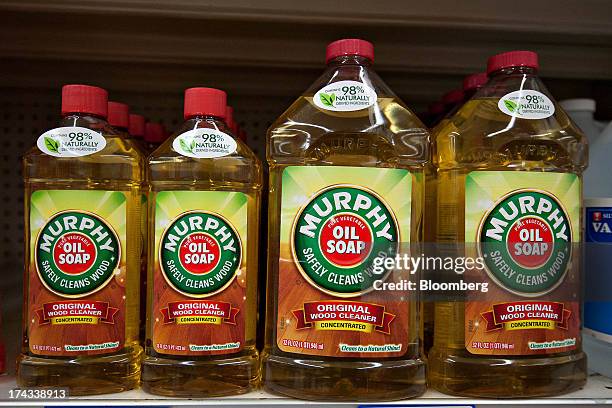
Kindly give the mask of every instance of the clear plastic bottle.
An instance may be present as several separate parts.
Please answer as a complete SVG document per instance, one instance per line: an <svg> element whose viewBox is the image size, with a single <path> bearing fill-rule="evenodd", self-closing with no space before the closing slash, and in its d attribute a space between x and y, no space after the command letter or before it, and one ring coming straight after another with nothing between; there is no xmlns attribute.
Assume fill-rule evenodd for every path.
<svg viewBox="0 0 612 408"><path fill-rule="evenodd" d="M23 348L17 367L17 380L20 387L67 387L70 395L112 393L137 387L140 377L141 349L138 336L139 309L140 219L140 206L143 160L139 152L107 123L107 92L100 88L83 85L67 85L62 88L62 117L58 128L45 132L24 158L25 196L25 272Z"/></svg>
<svg viewBox="0 0 612 408"><path fill-rule="evenodd" d="M143 115L136 114L130 113L128 123L128 134L130 139L134 143L140 147L143 152L145 151L144 139L145 129L145 125L146 121Z"/></svg>
<svg viewBox="0 0 612 408"><path fill-rule="evenodd" d="M587 164L587 141L555 101L537 75L538 63L537 54L527 51L515 51L491 57L488 63L489 82L474 95L434 136L437 147L434 159L438 183L438 219L437 242L463 245L466 251L458 254L482 258L482 267L468 269L464 278L488 284L488 293L466 292L454 301L436 303L435 310L434 345L429 354L429 378L431 386L442 392L464 396L513 398L556 395L581 388L586 382L586 358L580 347L580 243L582 238L581 211L581 175ZM447 279L460 279L459 275L450 272Z"/></svg>
<svg viewBox="0 0 612 408"><path fill-rule="evenodd" d="M108 106L108 121L126 141L134 147L141 155L145 156L145 148L142 143L142 139L132 136L132 132L137 135L143 135L145 122L144 117L140 115L129 114L129 105L119 102L109 101ZM147 259L146 255L147 229L147 189L146 180L143 178L143 187L141 197L141 237L140 286L140 303L141 305L139 317L139 336L142 342L145 334L146 310L146 283L147 273L146 269Z"/></svg>
<svg viewBox="0 0 612 408"><path fill-rule="evenodd" d="M427 220L424 233L426 246L432 256L437 256L436 238L437 228L437 182L436 177L437 173L433 167L433 160L431 160L425 171L426 176L425 191L425 219ZM454 91L448 94L447 99L454 100L460 96L462 100L454 105L451 109L432 130L430 152L432 159L436 154L436 143L434 137L437 133L454 115L487 81L487 76L485 72L472 74L464 78L462 92ZM435 299L424 299L423 308L423 317L424 349L426 356L433 344L434 320L435 313L434 308ZM440 280L436 272L430 272L429 277L433 280Z"/></svg>
<svg viewBox="0 0 612 408"><path fill-rule="evenodd" d="M589 370L612 378L612 310L612 296L610 292L612 285L612 276L609 265L612 261L612 185L609 180L610 162L612 155L612 122L602 132L591 139L589 167L584 175L585 237L585 295L583 339L585 351L589 358Z"/></svg>
<svg viewBox="0 0 612 408"><path fill-rule="evenodd" d="M422 243L424 167L428 157L428 132L420 121L373 71L373 46L368 41L349 39L332 42L327 49L327 69L268 129L267 154L270 172L266 338L262 361L264 385L268 391L310 400L391 400L417 396L426 390L419 329L419 303L402 291L374 290L375 282L398 282L409 277L407 271L371 269L375 258L393 256L400 244ZM333 315L316 315L322 309ZM358 316L343 311L357 311Z"/></svg>
<svg viewBox="0 0 612 408"><path fill-rule="evenodd" d="M143 363L143 388L148 392L160 395L186 397L210 397L245 393L257 386L259 379L259 355L256 348L258 233L262 177L261 163L249 148L235 137L224 121L226 110L226 93L212 88L190 88L185 91L184 122L176 132L148 157L148 178L150 184L149 205L148 320L145 359Z"/></svg>
<svg viewBox="0 0 612 408"><path fill-rule="evenodd" d="M163 125L159 123L155 122L146 122L145 127L143 139L145 148L147 153L150 153L159 147L166 139L166 131Z"/></svg>
<svg viewBox="0 0 612 408"><path fill-rule="evenodd" d="M596 142L597 136L599 136L606 126L606 124L595 120L594 115L596 111L596 100L585 98L577 98L575 99L571 99L563 100L559 102L560 105L585 134L588 137L590 146L593 150Z"/></svg>
<svg viewBox="0 0 612 408"><path fill-rule="evenodd" d="M108 101L108 114L107 119L108 123L118 131L118 133L121 133L124 139L131 139L128 131L129 123L129 106L123 103L114 101Z"/></svg>

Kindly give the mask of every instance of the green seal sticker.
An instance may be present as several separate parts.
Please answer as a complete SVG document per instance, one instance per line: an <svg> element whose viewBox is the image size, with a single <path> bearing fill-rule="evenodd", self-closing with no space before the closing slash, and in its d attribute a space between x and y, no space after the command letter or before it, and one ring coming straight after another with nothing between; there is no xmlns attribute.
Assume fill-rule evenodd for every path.
<svg viewBox="0 0 612 408"><path fill-rule="evenodd" d="M348 185L334 185L316 193L297 215L293 228L292 239L292 251L295 263L306 280L321 291L339 297L349 297L358 296L372 289L373 282L382 278L374 270L374 263L376 258L394 257L398 252L399 242L398 225L393 213L383 199L373 192L360 186Z"/></svg>
<svg viewBox="0 0 612 408"><path fill-rule="evenodd" d="M89 295L103 288L112 278L121 258L119 240L113 228L100 217L94 214L82 211L66 211L54 215L41 229L36 241L35 251L37 272L41 280L47 289L60 296L70 298L77 298Z"/></svg>
<svg viewBox="0 0 612 408"><path fill-rule="evenodd" d="M568 214L556 197L544 191L525 189L511 192L500 199L482 221L478 235L480 253L484 258L487 271L493 280L499 285L510 292L527 297L541 296L555 289L562 281L566 273L571 257L572 228Z"/></svg>
<svg viewBox="0 0 612 408"><path fill-rule="evenodd" d="M242 249L242 244L238 234L232 225L224 218L217 214L201 211L193 211L179 215L164 232L161 238L159 259L162 272L165 279L175 290L189 297L202 298L221 292L230 285L241 265Z"/></svg>

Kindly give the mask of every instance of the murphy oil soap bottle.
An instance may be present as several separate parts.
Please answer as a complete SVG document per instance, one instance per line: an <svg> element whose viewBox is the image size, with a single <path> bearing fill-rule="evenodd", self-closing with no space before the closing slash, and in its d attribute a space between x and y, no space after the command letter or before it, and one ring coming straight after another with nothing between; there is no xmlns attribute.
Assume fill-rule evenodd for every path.
<svg viewBox="0 0 612 408"><path fill-rule="evenodd" d="M67 387L72 395L116 392L134 388L139 383L141 350L138 340L139 302L140 212L142 172L142 156L107 123L107 92L100 88L83 85L67 85L62 88L62 116L59 126L42 134L34 147L24 156L25 198L25 250L24 337L23 350L18 362L18 384L22 387Z"/></svg>
<svg viewBox="0 0 612 408"><path fill-rule="evenodd" d="M489 82L433 135L437 145L434 161L438 174L438 221L437 233L438 243L463 244L468 256L481 258L481 268L471 268L464 276L472 281L488 283L488 292L467 292L453 302L437 302L435 309L434 345L429 354L430 384L444 393L481 397L522 397L555 395L580 388L586 381L586 358L581 349L580 328L581 262L579 258L581 237L581 174L587 165L587 142L537 76L538 55L528 51L516 51L493 56L488 61Z"/></svg>
<svg viewBox="0 0 612 408"><path fill-rule="evenodd" d="M409 276L408 272L380 267L379 261L400 253L402 245L422 241L423 170L428 154L428 132L417 118L382 81L372 69L374 53L372 44L364 40L349 39L332 42L327 49L327 67L322 76L269 128L267 154L270 170L268 299L266 341L262 365L265 387L270 391L305 399L334 400L391 400L419 395L425 390L424 367L420 352L418 305L407 292L383 290L385 284L399 282Z"/></svg>
<svg viewBox="0 0 612 408"><path fill-rule="evenodd" d="M259 357L255 343L257 312L258 229L262 180L261 163L250 149L234 135L224 121L226 109L226 92L209 88L190 88L185 91L184 114L185 121L177 132L160 146L148 159L149 203L148 321L145 359L143 369L143 387L149 392L162 395L190 397L222 396L247 392L255 386L259 378Z"/></svg>

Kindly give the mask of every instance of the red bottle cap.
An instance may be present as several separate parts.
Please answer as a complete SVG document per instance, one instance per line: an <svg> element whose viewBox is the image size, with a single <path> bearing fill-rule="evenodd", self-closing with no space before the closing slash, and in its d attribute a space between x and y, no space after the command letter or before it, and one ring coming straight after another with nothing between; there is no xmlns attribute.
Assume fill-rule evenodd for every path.
<svg viewBox="0 0 612 408"><path fill-rule="evenodd" d="M226 114L225 119L226 123L233 133L237 135L237 125L233 118L234 108L230 106L226 106Z"/></svg>
<svg viewBox="0 0 612 408"><path fill-rule="evenodd" d="M488 59L487 66L487 74L489 75L492 73L501 69L512 67L518 67L523 66L533 68L537 70L539 68L538 57L537 53L530 51L511 51L492 56Z"/></svg>
<svg viewBox="0 0 612 408"><path fill-rule="evenodd" d="M359 39L342 39L333 42L328 45L326 51L326 63L337 57L347 55L357 55L369 59L372 63L374 60L374 45L368 41Z"/></svg>
<svg viewBox="0 0 612 408"><path fill-rule="evenodd" d="M477 89L485 85L488 80L487 74L483 72L479 73L472 74L464 78L463 83L463 92L472 90Z"/></svg>
<svg viewBox="0 0 612 408"><path fill-rule="evenodd" d="M165 138L165 131L164 127L160 123L152 122L147 122L145 126L144 136L144 140L149 143L161 143Z"/></svg>
<svg viewBox="0 0 612 408"><path fill-rule="evenodd" d="M432 114L433 115L438 115L443 113L445 108L444 109L444 104L441 102L433 102L435 103L431 103L428 107L428 113Z"/></svg>
<svg viewBox="0 0 612 408"><path fill-rule="evenodd" d="M144 116L137 114L129 114L129 120L128 133L132 136L138 138L143 138L145 131L145 120Z"/></svg>
<svg viewBox="0 0 612 408"><path fill-rule="evenodd" d="M184 106L184 118L186 119L196 116L212 116L224 119L226 115L226 105L227 97L224 91L212 88L196 87L194 88L185 89Z"/></svg>
<svg viewBox="0 0 612 408"><path fill-rule="evenodd" d="M108 103L108 123L112 126L119 128L127 129L129 125L129 106L123 103L110 101Z"/></svg>
<svg viewBox="0 0 612 408"><path fill-rule="evenodd" d="M442 103L446 105L454 104L459 103L463 100L464 94L463 90L459 89L455 89L448 92L443 95L442 99Z"/></svg>
<svg viewBox="0 0 612 408"><path fill-rule="evenodd" d="M89 114L105 118L107 117L107 109L108 95L107 91L99 87L84 85L65 85L62 89L62 104L61 111L62 115L74 113Z"/></svg>

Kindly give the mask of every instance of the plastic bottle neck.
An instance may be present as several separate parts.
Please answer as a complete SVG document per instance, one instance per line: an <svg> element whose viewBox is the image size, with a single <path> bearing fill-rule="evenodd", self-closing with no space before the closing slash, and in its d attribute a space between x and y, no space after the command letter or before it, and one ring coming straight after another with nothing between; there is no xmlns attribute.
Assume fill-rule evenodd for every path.
<svg viewBox="0 0 612 408"><path fill-rule="evenodd" d="M235 138L237 137L232 131L229 126L226 122L224 118L216 116L204 115L195 115L187 118L186 117L184 126L186 126L193 129L205 127L218 130L230 135Z"/></svg>
<svg viewBox="0 0 612 408"><path fill-rule="evenodd" d="M201 115L196 115L190 116L186 118L185 119L186 122L192 121L203 122L210 122L221 123L226 124L224 119L220 117L208 115Z"/></svg>
<svg viewBox="0 0 612 408"><path fill-rule="evenodd" d="M107 121L107 117L97 115L92 113L84 112L72 112L68 113L63 113L61 117L63 121L64 120L71 118L69 117L74 117L75 119L82 118L90 118L102 121Z"/></svg>
<svg viewBox="0 0 612 408"><path fill-rule="evenodd" d="M494 79L504 76L513 75L521 74L519 75L533 76L537 76L537 71L534 67L518 66L509 67L498 70L491 73L490 76L493 80Z"/></svg>
<svg viewBox="0 0 612 408"><path fill-rule="evenodd" d="M355 55L342 55L344 56L339 56L332 59L327 62L327 66L330 68L337 68L343 66L356 65L370 67L372 66L372 61L367 58L361 56Z"/></svg>

